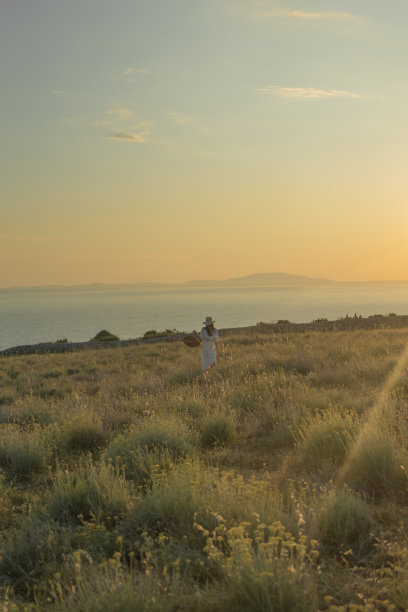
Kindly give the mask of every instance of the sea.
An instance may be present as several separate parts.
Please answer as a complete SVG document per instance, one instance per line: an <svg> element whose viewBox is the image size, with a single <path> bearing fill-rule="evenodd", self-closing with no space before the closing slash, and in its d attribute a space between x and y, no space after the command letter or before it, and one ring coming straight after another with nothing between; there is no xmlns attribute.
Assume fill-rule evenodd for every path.
<svg viewBox="0 0 408 612"><path fill-rule="evenodd" d="M309 322L319 318L334 320L345 316L383 314L408 314L408 285L340 285L313 287L182 287L118 287L34 288L0 289L0 350L16 346L66 339L73 342L89 340L104 328L124 340L143 336L146 331L172 329L184 332L200 329L206 316L210 315L215 319L217 328L229 328L254 325L258 322L275 322L282 319L294 322Z"/></svg>

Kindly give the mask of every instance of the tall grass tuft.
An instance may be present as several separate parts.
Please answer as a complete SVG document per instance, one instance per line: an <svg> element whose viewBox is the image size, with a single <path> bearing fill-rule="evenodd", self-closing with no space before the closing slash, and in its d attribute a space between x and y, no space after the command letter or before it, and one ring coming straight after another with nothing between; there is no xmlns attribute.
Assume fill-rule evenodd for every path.
<svg viewBox="0 0 408 612"><path fill-rule="evenodd" d="M220 414L218 415L210 416L205 419L201 426L200 438L200 442L203 447L212 447L218 445L227 444L233 442L236 437L236 429L234 421L230 416Z"/></svg>
<svg viewBox="0 0 408 612"><path fill-rule="evenodd" d="M22 430L12 425L6 426L0 428L0 465L9 476L26 477L45 469L49 453L49 448L45 441L44 437L38 429L31 430Z"/></svg>
<svg viewBox="0 0 408 612"><path fill-rule="evenodd" d="M377 501L387 498L406 496L408 489L408 480L405 470L401 468L397 450L394 446L391 438L387 434L374 431L367 431L358 442L346 465L345 476L345 482L367 496Z"/></svg>
<svg viewBox="0 0 408 612"><path fill-rule="evenodd" d="M330 470L341 464L349 452L355 436L356 428L355 418L349 414L342 414L330 411L326 414L311 417L299 426L295 434L300 452L302 464L308 472L325 471Z"/></svg>
<svg viewBox="0 0 408 612"><path fill-rule="evenodd" d="M122 561L119 552L110 558L107 563L96 565L89 564L81 551L75 551L68 561L72 569L73 579L69 580L63 575L58 575L52 582L51 594L56 603L53 607L54 612L108 612L112 611L123 612L168 612L172 610L192 609L183 604L183 591L182 582L179 578L171 579L151 571L143 573L128 568Z"/></svg>
<svg viewBox="0 0 408 612"><path fill-rule="evenodd" d="M74 472L60 469L56 473L54 481L54 488L49 497L47 511L51 518L60 522L80 522L95 517L99 519L112 519L116 521L120 515L124 513L127 507L132 502L132 491L130 486L123 476L109 463L102 461L96 464L89 460L81 463Z"/></svg>
<svg viewBox="0 0 408 612"><path fill-rule="evenodd" d="M175 459L184 456L192 448L186 432L181 424L168 420L160 422L154 421L145 422L140 429L133 428L131 430L135 444L139 447L149 450L166 449Z"/></svg>
<svg viewBox="0 0 408 612"><path fill-rule="evenodd" d="M103 426L102 422L91 409L87 412L84 411L73 416L64 423L60 430L60 441L63 448L69 452L86 451L92 451L103 448L106 445L108 436Z"/></svg>
<svg viewBox="0 0 408 612"><path fill-rule="evenodd" d="M143 486L150 485L154 473L163 470L168 470L174 461L185 456L190 447L190 443L186 435L181 427L177 430L171 422L167 428L166 423L160 424L154 422L145 424L142 429L131 426L127 432L118 435L109 445L106 450L106 456L116 465L123 470L126 477L132 479L136 485Z"/></svg>
<svg viewBox="0 0 408 612"><path fill-rule="evenodd" d="M128 479L132 480L135 486L141 489L145 489L150 487L153 479L156 474L169 470L173 464L173 458L167 450L154 450L150 451L145 448L133 450L133 447L129 448L119 439L113 441L107 450L107 456L108 460L113 462L118 470Z"/></svg>
<svg viewBox="0 0 408 612"><path fill-rule="evenodd" d="M120 528L123 535L125 550L141 558L142 563L147 557L154 559L155 567L168 568L169 573L181 572L185 578L189 577L201 582L207 580L211 573L207 558L203 551L206 541L203 533L204 529L216 524L216 521L207 508L200 507L191 490L186 483L176 483L172 486L160 487L148 493L145 500L138 506L131 510ZM199 521L199 529L195 521Z"/></svg>
<svg viewBox="0 0 408 612"><path fill-rule="evenodd" d="M60 566L64 559L71 551L71 534L70 530L42 522L34 518L30 518L25 520L19 529L15 528L8 530L3 537L1 548L0 570L2 575L13 587L17 593L32 594L34 587L44 581L51 579Z"/></svg>
<svg viewBox="0 0 408 612"><path fill-rule="evenodd" d="M374 540L371 534L373 527L373 519L368 505L354 493L346 489L329 491L324 500L319 500L319 507L315 519L316 536L328 552L340 556L351 548L356 557L368 552L374 544Z"/></svg>

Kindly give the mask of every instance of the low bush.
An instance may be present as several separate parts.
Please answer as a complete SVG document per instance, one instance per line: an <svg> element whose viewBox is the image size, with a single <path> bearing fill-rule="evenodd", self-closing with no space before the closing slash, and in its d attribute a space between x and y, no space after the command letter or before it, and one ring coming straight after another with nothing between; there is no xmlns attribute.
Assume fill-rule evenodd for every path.
<svg viewBox="0 0 408 612"><path fill-rule="evenodd" d="M165 449L175 458L185 456L188 451L192 449L187 433L179 423L171 421L158 422L152 421L143 424L141 428L137 430L133 428L134 438L140 448L145 448L149 450L161 449Z"/></svg>
<svg viewBox="0 0 408 612"><path fill-rule="evenodd" d="M15 401L15 396L10 394L11 395L1 395L0 398L0 406L11 406Z"/></svg>
<svg viewBox="0 0 408 612"><path fill-rule="evenodd" d="M40 389L40 390L36 392L36 395L43 400L49 401L53 401L57 402L63 399L65 395L65 394L64 390L60 389L52 388L48 388L46 389Z"/></svg>
<svg viewBox="0 0 408 612"><path fill-rule="evenodd" d="M119 337L106 330L102 330L96 334L91 340L91 342L106 341L118 341Z"/></svg>
<svg viewBox="0 0 408 612"><path fill-rule="evenodd" d="M167 450L156 450L150 451L145 448L137 448L133 451L133 446L129 447L125 441L116 438L109 446L106 451L107 457L126 478L132 480L135 486L142 489L150 487L154 475L164 471L168 471L173 462L173 458Z"/></svg>
<svg viewBox="0 0 408 612"><path fill-rule="evenodd" d="M162 577L155 572L140 573L128 568L121 560L120 554L116 554L105 563L100 565L93 565L88 562L82 551L76 551L67 562L71 567L72 576L71 580L64 575L58 575L52 582L52 592L56 603L52 609L56 612L106 612L110 611L125 612L168 612L171 610L190 609L179 604L183 597L183 593L180 580Z"/></svg>
<svg viewBox="0 0 408 612"><path fill-rule="evenodd" d="M102 421L91 411L85 412L74 416L65 422L59 432L61 445L66 451L91 451L103 448L107 442L108 434L104 429Z"/></svg>
<svg viewBox="0 0 408 612"><path fill-rule="evenodd" d="M123 469L127 478L131 478L137 485L145 485L150 483L153 473L162 470L167 470L173 461L186 455L190 448L190 443L185 433L171 424L146 423L141 429L131 426L127 432L118 435L109 445L106 450L106 456L112 460L119 468Z"/></svg>
<svg viewBox="0 0 408 612"><path fill-rule="evenodd" d="M235 424L232 418L226 415L215 415L207 418L201 425L200 442L203 447L210 447L218 445L231 443L236 438L236 429Z"/></svg>
<svg viewBox="0 0 408 612"><path fill-rule="evenodd" d="M55 370L51 370L44 372L42 375L43 378L48 379L56 379L61 377L63 373L61 371Z"/></svg>
<svg viewBox="0 0 408 612"><path fill-rule="evenodd" d="M345 467L345 482L360 492L377 501L382 499L407 495L408 478L405 470L401 468L397 452L392 440L384 433L373 431L363 434L356 444Z"/></svg>
<svg viewBox="0 0 408 612"><path fill-rule="evenodd" d="M142 563L148 558L153 560L156 567L167 568L168 573L181 572L185 578L189 577L200 582L207 580L213 572L204 551L206 541L205 530L216 525L216 518L206 509L201 507L186 483L174 483L170 486L159 487L148 493L145 500L139 505L129 512L120 529L123 536L124 546L127 553L134 554Z"/></svg>
<svg viewBox="0 0 408 612"><path fill-rule="evenodd" d="M174 483L170 486L156 488L148 494L141 504L134 508L127 517L125 527L127 534L139 535L146 531L153 536L157 536L161 533L177 539L183 540L194 548L203 548L205 542L200 531L194 528L195 515L199 508L190 488L187 483Z"/></svg>
<svg viewBox="0 0 408 612"><path fill-rule="evenodd" d="M104 522L99 522L95 519L90 521L85 521L80 525L76 529L72 539L73 546L78 549L85 550L91 555L93 559L103 562L105 559L113 557L116 553L121 551L123 546L122 539L115 525L112 529L112 525Z"/></svg>
<svg viewBox="0 0 408 612"><path fill-rule="evenodd" d="M48 447L43 437L38 430L31 431L27 430L21 430L13 425L5 425L0 430L0 467L3 467L7 475L11 476L26 477L34 473L44 470L46 466L49 453Z"/></svg>
<svg viewBox="0 0 408 612"><path fill-rule="evenodd" d="M35 519L26 519L19 529L12 529L6 532L2 540L1 548L0 569L2 575L13 587L16 592L20 593L31 594L36 586L46 580L53 578L64 558L71 550L71 531L54 525L47 524Z"/></svg>
<svg viewBox="0 0 408 612"><path fill-rule="evenodd" d="M315 520L316 537L323 545L324 549L339 556L352 549L355 556L360 556L368 552L375 542L371 534L373 526L373 521L369 507L363 500L351 491L344 489L329 492L325 499L318 501L319 507Z"/></svg>
<svg viewBox="0 0 408 612"><path fill-rule="evenodd" d="M295 436L301 456L302 465L309 471L326 471L340 465L344 460L351 447L355 434L356 428L355 419L351 416L347 414L339 414L331 411L323 416L317 416L313 417L298 427Z"/></svg>
<svg viewBox="0 0 408 612"><path fill-rule="evenodd" d="M79 522L93 518L117 520L118 516L125 512L132 499L132 491L130 486L123 476L117 472L112 465L101 462L97 465L90 460L80 464L74 472L59 469L55 477L53 490L50 494L47 506L47 512L51 518L60 522Z"/></svg>

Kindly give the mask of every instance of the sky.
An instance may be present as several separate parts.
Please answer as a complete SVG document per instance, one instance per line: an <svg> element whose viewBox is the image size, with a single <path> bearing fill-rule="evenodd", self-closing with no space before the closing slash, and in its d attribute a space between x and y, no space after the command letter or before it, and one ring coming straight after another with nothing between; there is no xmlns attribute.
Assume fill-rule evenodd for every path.
<svg viewBox="0 0 408 612"><path fill-rule="evenodd" d="M402 0L164 0L0 0L0 287L49 284L116 283L147 281L182 282L191 279L222 279L262 272L282 272L342 280L395 280L408 278L408 123L407 36L408 2Z"/></svg>

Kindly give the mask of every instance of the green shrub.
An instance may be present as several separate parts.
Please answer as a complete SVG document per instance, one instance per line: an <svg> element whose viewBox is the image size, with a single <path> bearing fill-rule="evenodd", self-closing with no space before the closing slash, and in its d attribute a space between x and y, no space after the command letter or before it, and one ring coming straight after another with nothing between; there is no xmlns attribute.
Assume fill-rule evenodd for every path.
<svg viewBox="0 0 408 612"><path fill-rule="evenodd" d="M224 415L216 415L208 418L204 421L201 427L200 440L202 446L207 447L230 443L236 438L236 431L235 424L231 417Z"/></svg>
<svg viewBox="0 0 408 612"><path fill-rule="evenodd" d="M65 395L65 393L63 390L54 388L51 388L47 389L43 389L39 390L36 394L42 399L44 400L59 401L63 399Z"/></svg>
<svg viewBox="0 0 408 612"><path fill-rule="evenodd" d="M43 378L50 379L56 379L62 376L62 372L61 371L51 370L50 371L44 372L42 375Z"/></svg>
<svg viewBox="0 0 408 612"><path fill-rule="evenodd" d="M104 341L118 341L119 337L106 330L102 330L96 334L91 340L91 342Z"/></svg>
<svg viewBox="0 0 408 612"><path fill-rule="evenodd" d="M102 562L107 558L113 557L115 553L119 552L122 548L122 539L116 527L112 529L104 523L94 520L85 522L77 527L76 531L73 536L72 542L74 547L89 552L93 558Z"/></svg>
<svg viewBox="0 0 408 612"><path fill-rule="evenodd" d="M63 562L64 556L71 551L71 534L69 530L53 525L46 524L34 519L26 519L20 528L7 531L2 541L1 549L0 568L2 576L7 576L8 580L17 592L30 593L35 585L40 584L47 579L51 579L59 568L59 564Z"/></svg>
<svg viewBox="0 0 408 612"><path fill-rule="evenodd" d="M107 456L124 475L128 479L132 480L135 485L140 488L145 488L150 486L154 475L160 472L168 470L172 464L173 458L167 450L156 450L150 451L145 448L137 448L133 450L116 438L109 446L106 451Z"/></svg>
<svg viewBox="0 0 408 612"><path fill-rule="evenodd" d="M150 483L152 475L155 471L166 470L175 459L185 456L191 445L183 431L175 428L172 424L146 423L141 430L133 426L126 432L117 436L109 445L106 450L106 456L112 460L118 467L123 468L127 478L131 478L137 485L145 485Z"/></svg>
<svg viewBox="0 0 408 612"><path fill-rule="evenodd" d="M175 458L184 456L191 448L190 442L185 431L182 426L178 423L170 421L154 422L145 423L140 430L133 429L135 436L135 440L140 448L145 448L149 450L160 449L166 450Z"/></svg>
<svg viewBox="0 0 408 612"><path fill-rule="evenodd" d="M82 551L75 551L68 561L69 565L68 578L64 574L56 576L51 585L56 604L51 608L57 612L102 612L166 612L190 608L180 605L182 590L179 580L160 579L160 575L150 571L143 573L132 570L122 563L120 555L116 554L105 563L98 565L88 563Z"/></svg>
<svg viewBox="0 0 408 612"><path fill-rule="evenodd" d="M130 511L119 529L123 535L124 546L127 553L135 554L142 562L146 555L154 560L154 566L163 568L167 567L170 572L176 571L181 572L184 578L191 578L201 581L208 579L211 569L204 551L206 539L203 533L204 527L216 526L216 519L205 509L200 507L186 483L176 483L171 486L159 487L148 493L142 503ZM196 519L200 526L198 529Z"/></svg>
<svg viewBox="0 0 408 612"><path fill-rule="evenodd" d="M102 448L106 445L107 439L107 434L104 430L102 421L91 411L74 416L65 422L60 431L61 445L68 451L90 451Z"/></svg>
<svg viewBox="0 0 408 612"><path fill-rule="evenodd" d="M13 395L4 395L0 396L0 406L5 406L14 404L15 400L15 396Z"/></svg>
<svg viewBox="0 0 408 612"><path fill-rule="evenodd" d="M163 533L181 541L183 540L194 548L203 548L205 542L200 531L194 528L195 515L199 508L187 483L174 483L170 486L159 487L148 493L142 503L131 511L126 519L125 529L127 534L139 535L146 531L153 536Z"/></svg>
<svg viewBox="0 0 408 612"><path fill-rule="evenodd" d="M326 470L332 468L341 464L344 460L351 447L354 437L356 428L354 420L350 415L342 415L331 412L322 416L316 416L299 426L295 435L300 450L302 463L307 470L312 471Z"/></svg>
<svg viewBox="0 0 408 612"><path fill-rule="evenodd" d="M78 374L82 371L78 368L68 368L66 371L67 375L72 376L76 374Z"/></svg>
<svg viewBox="0 0 408 612"><path fill-rule="evenodd" d="M0 429L0 467L3 467L8 475L13 475L22 477L26 477L34 473L42 471L46 466L49 453L49 450L43 437L38 430L30 431L20 430L14 426L5 426Z"/></svg>
<svg viewBox="0 0 408 612"><path fill-rule="evenodd" d="M190 458L185 462L181 462L172 466L169 473L154 474L152 488L138 511L134 510L138 517L147 514L173 517L177 511L172 513L172 508L176 508L180 500L184 500L185 510L181 511L182 521L170 518L169 525L175 520L174 525L187 532L192 523L185 516L196 512L196 522L200 523L207 529L213 529L214 517L222 517L229 525L242 521L247 521L255 525L257 521L272 522L284 517L282 494L268 482L251 477L247 479L232 470L221 471L217 468L207 466L197 459ZM164 518L161 525L167 524ZM150 506L155 508L150 513Z"/></svg>
<svg viewBox="0 0 408 612"><path fill-rule="evenodd" d="M93 517L99 519L108 517L113 519L124 512L132 498L131 488L123 476L116 471L111 464L101 462L95 465L91 460L79 465L75 472L70 472L61 470L57 471L54 482L54 488L50 495L47 506L47 512L53 519L64 522L88 520Z"/></svg>
<svg viewBox="0 0 408 612"><path fill-rule="evenodd" d="M407 478L405 472L401 469L396 450L392 440L384 433L366 432L357 443L347 462L345 470L345 482L362 493L377 500L406 493L407 487Z"/></svg>
<svg viewBox="0 0 408 612"><path fill-rule="evenodd" d="M325 499L318 501L319 507L316 518L317 537L328 551L340 555L351 548L356 556L366 553L373 545L374 541L371 535L373 524L370 510L366 503L352 492L345 489L337 490L330 492Z"/></svg>

